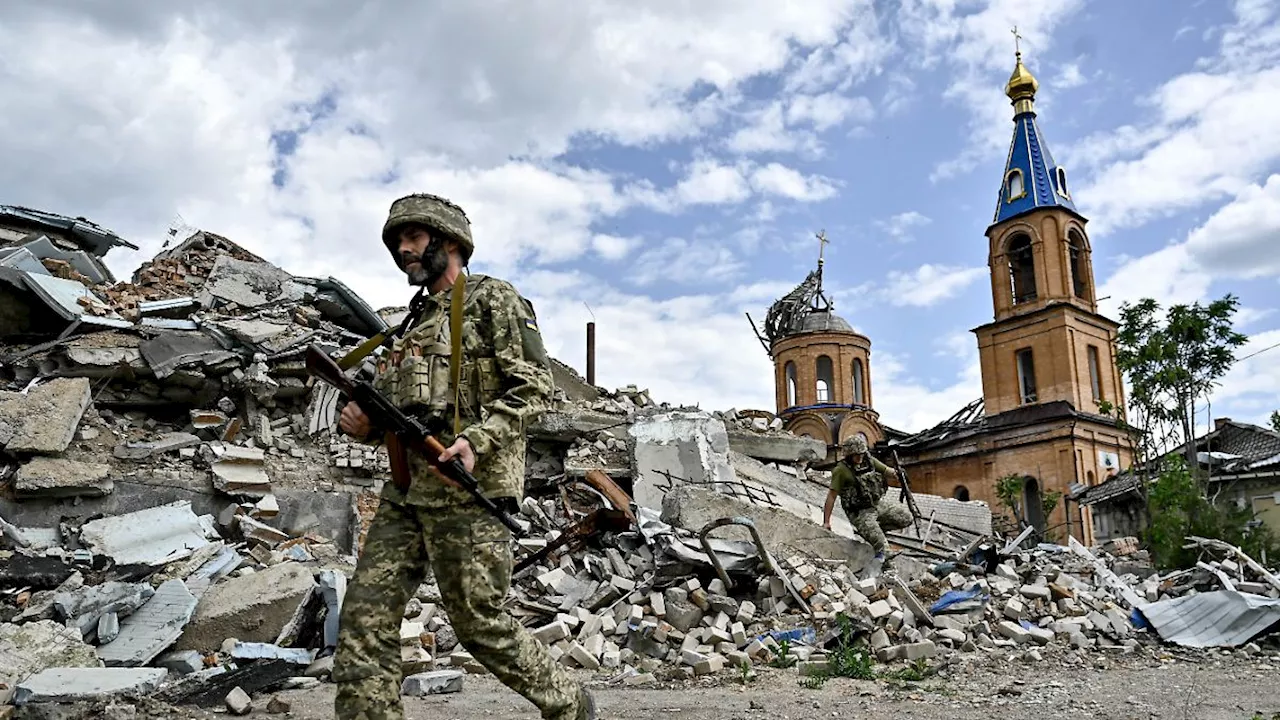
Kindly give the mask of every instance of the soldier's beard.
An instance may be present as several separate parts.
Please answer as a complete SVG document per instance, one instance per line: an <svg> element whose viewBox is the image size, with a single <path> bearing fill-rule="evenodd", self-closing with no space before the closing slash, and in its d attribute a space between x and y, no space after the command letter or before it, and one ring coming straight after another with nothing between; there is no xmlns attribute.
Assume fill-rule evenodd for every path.
<svg viewBox="0 0 1280 720"><path fill-rule="evenodd" d="M406 269L409 284L416 286L429 286L442 276L448 267L448 255L444 247L444 243L433 239L421 256L402 256L402 262ZM418 262L417 266L411 268L407 266L412 262Z"/></svg>

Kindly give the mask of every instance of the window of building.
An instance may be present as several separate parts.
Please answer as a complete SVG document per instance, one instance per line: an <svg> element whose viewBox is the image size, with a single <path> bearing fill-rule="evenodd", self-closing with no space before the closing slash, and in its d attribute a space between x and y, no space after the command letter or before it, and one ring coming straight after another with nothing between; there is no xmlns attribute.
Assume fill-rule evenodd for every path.
<svg viewBox="0 0 1280 720"><path fill-rule="evenodd" d="M787 397L787 407L795 406L797 402L796 395L797 383L795 363L788 361L785 366L785 377Z"/></svg>
<svg viewBox="0 0 1280 720"><path fill-rule="evenodd" d="M1088 364L1093 401L1097 402L1103 399L1100 377L1099 352L1097 346L1089 345L1087 349Z"/></svg>
<svg viewBox="0 0 1280 720"><path fill-rule="evenodd" d="M854 399L854 404L865 405L864 372L863 364L861 358L855 358L853 362L853 375L852 379L853 383Z"/></svg>
<svg viewBox="0 0 1280 720"><path fill-rule="evenodd" d="M1021 399L1022 404L1035 403L1037 399L1034 364L1032 350L1028 348L1016 351L1017 372Z"/></svg>
<svg viewBox="0 0 1280 720"><path fill-rule="evenodd" d="M1070 196L1068 191L1066 174L1064 168L1060 167L1056 171L1057 181L1057 190L1059 194L1069 198Z"/></svg>
<svg viewBox="0 0 1280 720"><path fill-rule="evenodd" d="M1015 304L1033 301L1037 296L1036 279L1032 246L1030 237L1024 234L1019 234L1010 241L1007 252L1013 299Z"/></svg>
<svg viewBox="0 0 1280 720"><path fill-rule="evenodd" d="M970 494L968 488L962 485L957 485L953 492L953 498L960 501L968 502L970 499Z"/></svg>
<svg viewBox="0 0 1280 720"><path fill-rule="evenodd" d="M831 391L834 384L834 370L831 358L825 355L817 357L816 363L817 379L816 385L817 393L817 403L823 403L832 402Z"/></svg>
<svg viewBox="0 0 1280 720"><path fill-rule="evenodd" d="M1077 297L1088 298L1088 288L1089 280L1086 266L1084 260L1084 241L1077 231L1071 230L1068 235L1069 266L1071 277L1073 294Z"/></svg>
<svg viewBox="0 0 1280 720"><path fill-rule="evenodd" d="M1011 202L1026 195L1025 186L1023 175L1021 169L1010 169L1006 179L1007 193L1007 202Z"/></svg>

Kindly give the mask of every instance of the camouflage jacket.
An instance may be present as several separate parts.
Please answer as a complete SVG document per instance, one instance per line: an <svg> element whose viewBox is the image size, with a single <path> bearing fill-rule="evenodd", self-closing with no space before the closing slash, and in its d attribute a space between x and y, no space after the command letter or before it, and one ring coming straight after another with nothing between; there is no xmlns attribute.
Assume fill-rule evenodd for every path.
<svg viewBox="0 0 1280 720"><path fill-rule="evenodd" d="M831 488L836 492L846 513L850 515L862 510L875 507L886 490L888 481L894 474L894 470L870 455L864 455L863 461L855 467L851 467L844 459L838 462L832 472Z"/></svg>
<svg viewBox="0 0 1280 720"><path fill-rule="evenodd" d="M523 496L526 448L525 426L551 405L554 387L550 363L539 332L533 307L508 281L477 274L459 276L458 281L466 283L463 310L463 334L460 384L461 432L470 442L476 454L475 476L483 493L490 498L512 497L518 500ZM392 342L390 352L380 357L374 385L398 406L428 423L444 446L453 444L454 396L450 382L450 290L424 296L424 308L418 321ZM452 487L430 473L428 462L416 453L409 453L413 479L407 493L386 482L381 497L397 502L430 507L454 506L474 502L463 490Z"/></svg>

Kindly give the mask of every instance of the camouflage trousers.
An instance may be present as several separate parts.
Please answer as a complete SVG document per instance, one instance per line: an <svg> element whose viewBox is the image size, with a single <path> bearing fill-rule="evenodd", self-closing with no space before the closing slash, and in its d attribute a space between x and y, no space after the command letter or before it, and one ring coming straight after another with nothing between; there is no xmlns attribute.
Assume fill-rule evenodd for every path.
<svg viewBox="0 0 1280 720"><path fill-rule="evenodd" d="M877 506L856 510L852 513L846 512L854 529L869 543L877 553L883 552L887 545L884 530L892 531L908 527L912 522L910 511L903 505L891 501L886 493L880 500Z"/></svg>
<svg viewBox="0 0 1280 720"><path fill-rule="evenodd" d="M551 657L547 650L501 606L510 587L513 560L508 529L476 505L435 510L383 500L376 513L343 603L332 678L337 686L335 709L338 720L402 720L400 630L405 605L425 577L429 562L434 567L442 604L463 648L500 680L537 706L545 720L575 720L579 713L579 685Z"/></svg>

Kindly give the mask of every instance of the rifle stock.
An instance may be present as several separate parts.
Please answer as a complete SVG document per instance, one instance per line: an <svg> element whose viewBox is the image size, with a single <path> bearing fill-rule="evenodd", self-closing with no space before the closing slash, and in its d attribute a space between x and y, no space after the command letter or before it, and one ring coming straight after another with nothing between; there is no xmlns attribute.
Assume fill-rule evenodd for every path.
<svg viewBox="0 0 1280 720"><path fill-rule="evenodd" d="M483 508L500 521L514 534L520 535L524 532L511 516L482 493L475 478L456 457L446 462L439 461L439 457L446 449L432 433L417 419L403 412L367 382L349 378L335 361L314 344L306 350L306 367L309 373L340 391L357 404L374 425L387 433L394 481L403 491L408 489L410 473L404 449L416 449L446 478L472 496Z"/></svg>

